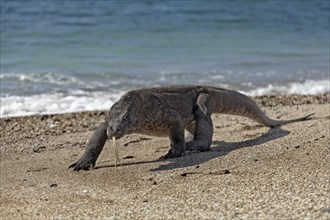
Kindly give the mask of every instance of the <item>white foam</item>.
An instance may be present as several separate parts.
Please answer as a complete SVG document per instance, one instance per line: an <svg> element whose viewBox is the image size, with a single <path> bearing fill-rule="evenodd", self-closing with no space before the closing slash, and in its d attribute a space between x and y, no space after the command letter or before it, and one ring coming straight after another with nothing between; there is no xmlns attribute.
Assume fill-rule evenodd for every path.
<svg viewBox="0 0 330 220"><path fill-rule="evenodd" d="M11 79L20 81L25 82L41 83L45 83L57 85L67 85L71 84L80 85L84 85L84 82L73 76L62 74L49 72L43 73L32 72L28 73L1 73L0 75L0 79L5 80Z"/></svg>
<svg viewBox="0 0 330 220"><path fill-rule="evenodd" d="M257 88L250 91L239 91L249 96L261 96L265 95L286 94L293 94L310 95L314 95L328 93L330 92L330 81L328 80L305 80L307 81L301 83L299 82L290 83L286 85L277 85L269 84L268 86L264 87Z"/></svg>
<svg viewBox="0 0 330 220"><path fill-rule="evenodd" d="M64 113L85 111L100 110L106 110L110 108L114 102L118 100L121 94L111 94L103 92L95 92L87 93L83 91L77 91L70 94L57 93L51 94L47 94L35 95L26 97L18 96L13 96L1 97L0 117L6 117L23 116L39 114L55 114Z"/></svg>

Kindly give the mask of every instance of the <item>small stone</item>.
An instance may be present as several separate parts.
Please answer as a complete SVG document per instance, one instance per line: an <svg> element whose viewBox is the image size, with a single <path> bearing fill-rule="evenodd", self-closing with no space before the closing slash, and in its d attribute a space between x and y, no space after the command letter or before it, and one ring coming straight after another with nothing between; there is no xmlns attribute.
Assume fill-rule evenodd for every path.
<svg viewBox="0 0 330 220"><path fill-rule="evenodd" d="M219 175L230 174L231 172L227 169L223 169L225 170L214 171L216 172L211 172L208 174Z"/></svg>
<svg viewBox="0 0 330 220"><path fill-rule="evenodd" d="M124 159L131 159L136 157L129 155L124 157L122 158Z"/></svg>
<svg viewBox="0 0 330 220"><path fill-rule="evenodd" d="M320 210L321 212L325 212L330 213L330 207L322 207Z"/></svg>
<svg viewBox="0 0 330 220"><path fill-rule="evenodd" d="M55 183L51 183L53 184L50 184L50 188L53 188L59 186Z"/></svg>
<svg viewBox="0 0 330 220"><path fill-rule="evenodd" d="M43 149L47 148L45 146L41 146L39 147L35 147L33 148L33 152L38 153L40 153L42 150Z"/></svg>
<svg viewBox="0 0 330 220"><path fill-rule="evenodd" d="M12 120L9 118L5 118L4 121L6 122L10 122Z"/></svg>
<svg viewBox="0 0 330 220"><path fill-rule="evenodd" d="M187 172L180 174L182 177L185 177L189 175L196 174L201 174L198 172Z"/></svg>
<svg viewBox="0 0 330 220"><path fill-rule="evenodd" d="M224 169L224 174L230 174L231 173L227 168L225 171Z"/></svg>

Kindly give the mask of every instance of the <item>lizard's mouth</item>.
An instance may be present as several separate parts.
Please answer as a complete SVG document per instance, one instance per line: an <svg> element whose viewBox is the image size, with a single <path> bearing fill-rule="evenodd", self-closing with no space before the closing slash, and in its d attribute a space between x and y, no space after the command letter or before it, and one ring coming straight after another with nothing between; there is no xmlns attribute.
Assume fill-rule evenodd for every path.
<svg viewBox="0 0 330 220"><path fill-rule="evenodd" d="M118 139L124 136L125 134L125 132L119 129L116 129L115 131L112 129L108 127L107 131L107 135L109 139L112 139L114 136L117 140Z"/></svg>

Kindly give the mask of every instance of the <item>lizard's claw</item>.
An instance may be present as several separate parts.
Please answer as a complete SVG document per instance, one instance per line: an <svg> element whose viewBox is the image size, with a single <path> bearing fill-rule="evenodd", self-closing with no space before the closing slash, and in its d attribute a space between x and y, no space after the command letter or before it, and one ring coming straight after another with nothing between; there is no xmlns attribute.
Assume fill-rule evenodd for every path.
<svg viewBox="0 0 330 220"><path fill-rule="evenodd" d="M90 170L88 169L95 166L95 161L91 160L88 160L84 158L80 158L78 161L70 165L68 168L73 168L74 171L85 170Z"/></svg>
<svg viewBox="0 0 330 220"><path fill-rule="evenodd" d="M174 152L170 149L168 153L159 159L165 159L174 158L181 157L186 155L186 152L185 151L181 152Z"/></svg>

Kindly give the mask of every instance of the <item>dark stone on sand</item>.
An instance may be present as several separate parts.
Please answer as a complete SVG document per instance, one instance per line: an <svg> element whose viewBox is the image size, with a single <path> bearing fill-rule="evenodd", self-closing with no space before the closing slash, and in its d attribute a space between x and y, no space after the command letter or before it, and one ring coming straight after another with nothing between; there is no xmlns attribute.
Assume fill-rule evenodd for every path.
<svg viewBox="0 0 330 220"><path fill-rule="evenodd" d="M53 188L59 186L55 183L51 183L53 184L50 184L50 188Z"/></svg>

